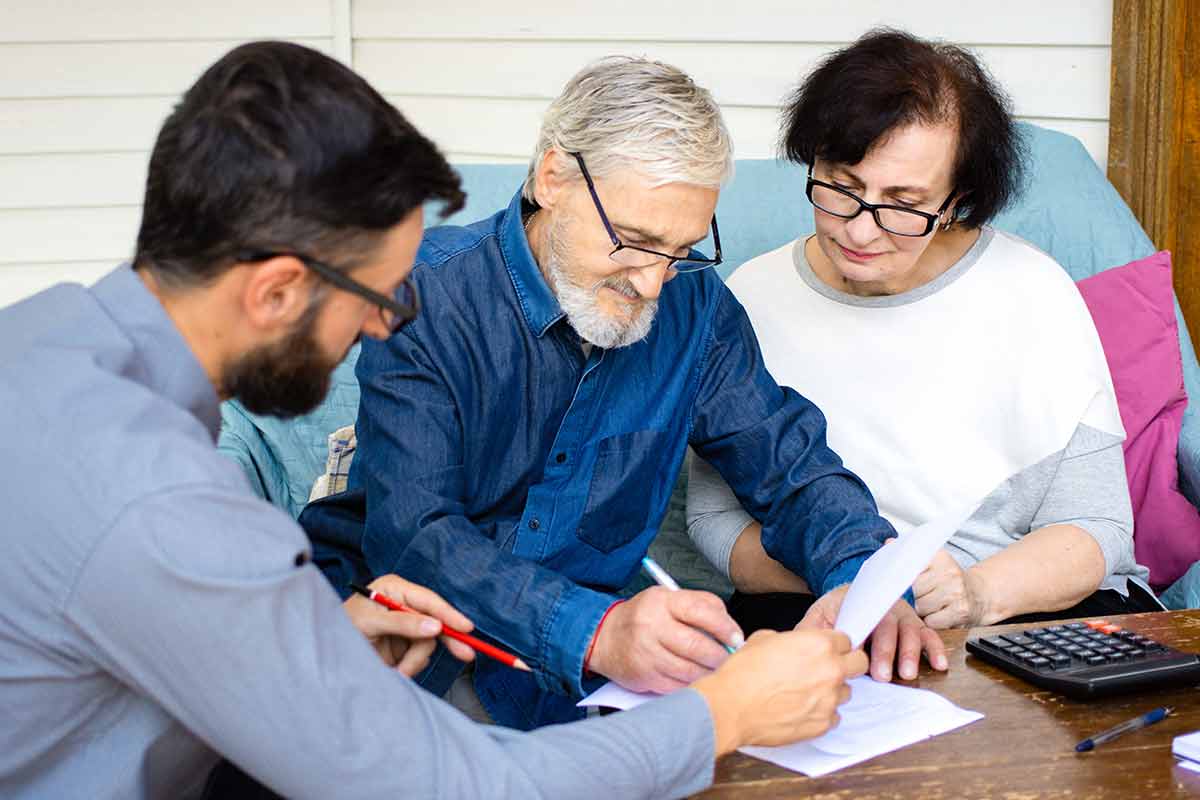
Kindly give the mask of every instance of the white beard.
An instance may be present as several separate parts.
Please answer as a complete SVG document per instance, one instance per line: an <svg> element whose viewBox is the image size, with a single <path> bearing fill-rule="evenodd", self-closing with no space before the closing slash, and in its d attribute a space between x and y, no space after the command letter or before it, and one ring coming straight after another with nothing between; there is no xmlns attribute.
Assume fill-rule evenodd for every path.
<svg viewBox="0 0 1200 800"><path fill-rule="evenodd" d="M637 296L636 290L627 279L614 277L603 280L588 288L580 286L573 281L563 266L565 259L561 251L560 226L556 225L546 235L545 268L550 285L571 326L584 341L605 349L613 349L630 345L643 339L650 331L657 309L657 300L644 300L629 319L624 320L605 313L599 305L597 295L601 288L610 288L631 298Z"/></svg>

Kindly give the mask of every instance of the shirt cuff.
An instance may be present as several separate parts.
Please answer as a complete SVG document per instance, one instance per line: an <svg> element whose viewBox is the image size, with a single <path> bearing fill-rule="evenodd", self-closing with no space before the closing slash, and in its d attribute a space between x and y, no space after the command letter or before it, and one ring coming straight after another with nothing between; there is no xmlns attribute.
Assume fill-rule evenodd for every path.
<svg viewBox="0 0 1200 800"><path fill-rule="evenodd" d="M583 676L584 659L605 613L620 598L573 585L559 598L542 638L540 661L544 668L535 671L535 679L541 689L580 698L584 693Z"/></svg>
<svg viewBox="0 0 1200 800"><path fill-rule="evenodd" d="M842 585L851 583L854 579L862 565L869 556L855 556L842 561L827 573L822 584L821 596Z"/></svg>

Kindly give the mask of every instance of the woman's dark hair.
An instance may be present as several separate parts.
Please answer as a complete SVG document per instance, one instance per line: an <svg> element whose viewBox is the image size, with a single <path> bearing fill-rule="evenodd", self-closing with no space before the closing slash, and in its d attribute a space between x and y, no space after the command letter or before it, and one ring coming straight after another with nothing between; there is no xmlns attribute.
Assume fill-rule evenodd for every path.
<svg viewBox="0 0 1200 800"><path fill-rule="evenodd" d="M291 251L331 261L347 270L372 252L386 231L428 200L442 201L443 216L461 208L464 198L458 176L435 147L358 75L330 57L298 45L281 42L257 42L237 47L211 66L185 94L164 123L150 159L135 266L150 270L166 284L184 288L208 283L236 262L239 251Z"/></svg>
<svg viewBox="0 0 1200 800"><path fill-rule="evenodd" d="M957 127L957 149L952 176L955 191L960 194L955 217L969 227L978 227L992 219L1018 193L1022 182L1024 151L1011 114L1011 102L974 55L959 46L920 39L902 31L883 28L870 31L851 45L829 55L792 95L784 110L781 150L787 159L811 165L815 158L850 165L858 164L869 150L901 125L951 123Z"/></svg>

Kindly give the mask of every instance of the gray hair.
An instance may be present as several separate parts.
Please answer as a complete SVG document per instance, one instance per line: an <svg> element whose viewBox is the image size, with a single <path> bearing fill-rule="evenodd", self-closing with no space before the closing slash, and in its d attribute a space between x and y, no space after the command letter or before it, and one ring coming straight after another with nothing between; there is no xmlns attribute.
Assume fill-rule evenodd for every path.
<svg viewBox="0 0 1200 800"><path fill-rule="evenodd" d="M523 197L534 202L534 177L547 153L554 148L564 154L579 152L586 158L589 172L598 177L621 168L631 168L657 186L675 182L718 188L733 174L732 142L719 109L709 92L676 67L644 58L612 56L591 63L572 78L544 114L536 148L523 188ZM568 158L565 167L578 173L576 162Z"/></svg>

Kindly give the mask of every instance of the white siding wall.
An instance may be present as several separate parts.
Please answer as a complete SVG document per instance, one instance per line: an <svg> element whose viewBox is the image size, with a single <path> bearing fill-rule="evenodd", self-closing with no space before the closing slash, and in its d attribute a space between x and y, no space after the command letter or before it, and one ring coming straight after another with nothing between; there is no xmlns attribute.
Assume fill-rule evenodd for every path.
<svg viewBox="0 0 1200 800"><path fill-rule="evenodd" d="M213 0L203 3L174 0L46 0L9 6L0 17L0 307L61 279L89 282L132 253L145 167L157 128L177 97L208 64L241 40L278 37L305 43L348 60L457 161L524 161L531 150L541 111L569 76L590 59L615 53L647 55L677 64L712 89L726 114L740 158L773 155L779 102L815 60L876 24L891 24L973 46L1013 97L1018 116L1077 135L1101 165L1107 149L1112 0L1046 3L1042 0L965 0L949 5L871 0L692 0L686 4L656 0L608 0L604 3L534 0L508 5L476 0L436 4L381 0Z"/></svg>

